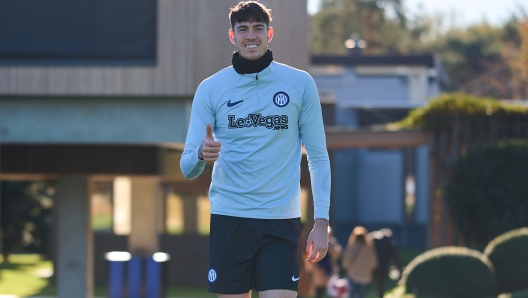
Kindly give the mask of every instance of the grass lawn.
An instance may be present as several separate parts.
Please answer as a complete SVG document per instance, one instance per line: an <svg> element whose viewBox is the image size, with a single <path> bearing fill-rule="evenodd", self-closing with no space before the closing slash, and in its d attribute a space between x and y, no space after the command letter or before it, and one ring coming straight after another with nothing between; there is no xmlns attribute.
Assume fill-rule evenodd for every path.
<svg viewBox="0 0 528 298"><path fill-rule="evenodd" d="M49 261L43 261L39 255L11 255L9 264L4 262L0 263L0 294L16 294L23 297L37 293L48 285L48 280L43 278L39 278L37 274L40 270L48 270L52 267L52 263Z"/></svg>
<svg viewBox="0 0 528 298"><path fill-rule="evenodd" d="M23 255L11 255L9 264L2 261L0 256L0 295L5 294L17 295L19 297L44 296L56 296L56 287L52 285L46 276L50 274L52 269L52 265L51 261L42 260L40 255L25 254ZM208 293L206 287L170 287L168 290L168 297L179 298L213 298L218 297L214 294ZM414 257L423 252L423 250L413 249L400 250L401 261L403 265L407 265ZM95 297L106 297L106 288L97 286L94 290ZM374 288L371 284L368 289L367 298L372 298L376 297ZM386 290L390 290L396 286L396 282L388 279L386 286ZM253 293L253 297L258 297L257 293Z"/></svg>

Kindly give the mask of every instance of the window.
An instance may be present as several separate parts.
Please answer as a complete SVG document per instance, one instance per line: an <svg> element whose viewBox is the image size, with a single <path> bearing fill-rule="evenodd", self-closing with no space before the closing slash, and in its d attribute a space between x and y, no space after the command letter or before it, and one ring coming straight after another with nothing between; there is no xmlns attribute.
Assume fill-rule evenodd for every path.
<svg viewBox="0 0 528 298"><path fill-rule="evenodd" d="M184 212L183 201L181 197L170 190L166 196L166 218L165 222L166 232L169 234L182 234L184 231Z"/></svg>
<svg viewBox="0 0 528 298"><path fill-rule="evenodd" d="M210 229L210 205L209 198L206 196L199 196L197 200L198 214L198 220L197 225L198 223L197 231L198 229L198 234L205 235L209 235Z"/></svg>
<svg viewBox="0 0 528 298"><path fill-rule="evenodd" d="M114 233L117 235L129 235L131 231L131 191L132 183L130 178L126 177L116 177L113 182L114 216Z"/></svg>
<svg viewBox="0 0 528 298"><path fill-rule="evenodd" d="M416 208L416 184L415 179L412 175L408 175L405 180L405 197L404 201L405 207L405 216L406 220L410 221L414 220Z"/></svg>
<svg viewBox="0 0 528 298"><path fill-rule="evenodd" d="M93 232L102 233L112 233L113 219L112 212L113 214L112 197L112 181L95 181L91 183L90 203L91 205L91 224Z"/></svg>
<svg viewBox="0 0 528 298"><path fill-rule="evenodd" d="M63 0L47 1L38 1L20 0L18 1L2 1L0 12L0 65L147 65L154 65L156 58L157 12L157 1L106 1L102 0L80 1Z"/></svg>

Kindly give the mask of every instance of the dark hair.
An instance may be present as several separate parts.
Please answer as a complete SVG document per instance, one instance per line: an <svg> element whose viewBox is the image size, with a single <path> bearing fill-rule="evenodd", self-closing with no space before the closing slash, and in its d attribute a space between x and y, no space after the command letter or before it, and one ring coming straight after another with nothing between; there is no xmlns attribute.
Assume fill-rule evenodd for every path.
<svg viewBox="0 0 528 298"><path fill-rule="evenodd" d="M356 243L366 243L366 240L364 235L360 234L361 235L357 235L355 242L356 240Z"/></svg>
<svg viewBox="0 0 528 298"><path fill-rule="evenodd" d="M249 22L261 22L265 23L268 28L271 21L272 21L271 10L264 5L256 1L241 1L235 6L230 8L229 17L233 30L236 23Z"/></svg>
<svg viewBox="0 0 528 298"><path fill-rule="evenodd" d="M368 230L365 227L361 226L356 226L350 235L348 241L348 245L352 245L359 242L370 244L372 240L368 234Z"/></svg>

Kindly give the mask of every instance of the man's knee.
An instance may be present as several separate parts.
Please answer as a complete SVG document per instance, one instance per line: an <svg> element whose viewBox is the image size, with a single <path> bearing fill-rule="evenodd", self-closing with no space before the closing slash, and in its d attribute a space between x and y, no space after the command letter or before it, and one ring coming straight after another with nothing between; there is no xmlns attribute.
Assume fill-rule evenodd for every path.
<svg viewBox="0 0 528 298"><path fill-rule="evenodd" d="M296 291L288 290L266 290L268 291L263 291L259 292L259 297L262 298L295 298L297 297L297 293Z"/></svg>
<svg viewBox="0 0 528 298"><path fill-rule="evenodd" d="M251 290L250 292L242 294L218 294L218 298L250 298L251 296Z"/></svg>

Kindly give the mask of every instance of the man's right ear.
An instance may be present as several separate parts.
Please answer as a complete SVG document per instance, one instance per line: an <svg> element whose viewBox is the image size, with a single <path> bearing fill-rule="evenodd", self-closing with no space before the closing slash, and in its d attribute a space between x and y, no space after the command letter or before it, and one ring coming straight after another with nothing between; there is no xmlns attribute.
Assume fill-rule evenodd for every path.
<svg viewBox="0 0 528 298"><path fill-rule="evenodd" d="M236 47L236 44L234 32L231 27L228 31L229 38L233 45L234 44Z"/></svg>

